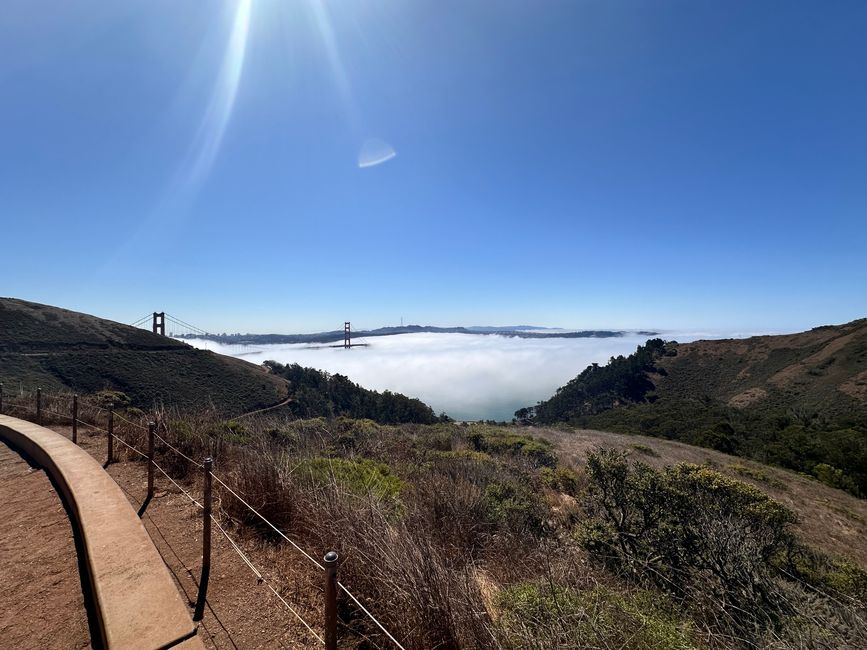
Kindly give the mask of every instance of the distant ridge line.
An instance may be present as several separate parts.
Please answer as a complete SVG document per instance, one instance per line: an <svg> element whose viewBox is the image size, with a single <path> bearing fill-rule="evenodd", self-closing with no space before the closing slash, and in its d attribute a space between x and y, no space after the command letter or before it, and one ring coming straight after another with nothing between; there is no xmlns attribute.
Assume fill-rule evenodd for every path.
<svg viewBox="0 0 867 650"><path fill-rule="evenodd" d="M551 328L534 328L530 326L515 326L510 328L480 327L444 327L408 325L404 326L394 326L354 332L355 337L365 338L417 333L450 333L474 335L496 335L517 338L535 339L556 338L570 339L581 338L610 338L621 337L633 332L618 330L587 330L575 331L555 330ZM220 343L231 344L330 343L344 340L344 330L335 330L311 334L227 334L185 335L178 338L191 339L195 338L209 340ZM657 332L641 331L638 335L655 336ZM546 329L550 331L537 331L541 329Z"/></svg>

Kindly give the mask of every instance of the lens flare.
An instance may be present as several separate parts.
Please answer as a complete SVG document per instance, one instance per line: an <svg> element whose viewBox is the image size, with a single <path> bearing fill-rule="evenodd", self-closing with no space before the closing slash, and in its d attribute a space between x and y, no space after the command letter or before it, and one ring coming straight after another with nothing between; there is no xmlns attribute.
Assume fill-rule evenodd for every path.
<svg viewBox="0 0 867 650"><path fill-rule="evenodd" d="M358 167L361 168L373 167L389 161L397 155L396 151L386 142L377 138L372 138L365 141L358 155Z"/></svg>
<svg viewBox="0 0 867 650"><path fill-rule="evenodd" d="M209 104L197 133L192 149L192 162L186 175L187 182L194 186L201 184L208 176L218 153L234 108L243 69L249 31L252 4L252 0L240 0L235 13L232 30L217 82Z"/></svg>

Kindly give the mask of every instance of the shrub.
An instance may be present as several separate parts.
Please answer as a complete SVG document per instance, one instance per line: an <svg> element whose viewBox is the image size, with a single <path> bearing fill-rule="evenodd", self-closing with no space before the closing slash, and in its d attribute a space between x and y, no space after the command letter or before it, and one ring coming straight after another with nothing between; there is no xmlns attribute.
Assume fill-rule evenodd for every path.
<svg viewBox="0 0 867 650"><path fill-rule="evenodd" d="M536 467L555 467L558 459L552 449L552 444L545 440L517 434L499 429L475 428L467 435L467 439L474 450L497 454L507 454L527 460Z"/></svg>
<svg viewBox="0 0 867 650"><path fill-rule="evenodd" d="M106 389L95 393L90 398L103 408L107 408L110 404L117 408L129 406L131 402L130 397L124 393L120 391Z"/></svg>
<svg viewBox="0 0 867 650"><path fill-rule="evenodd" d="M397 476L393 475L388 465L368 460L351 460L339 458L319 458L301 460L292 472L299 480L309 482L317 488L331 484L336 485L356 496L363 497L371 496L382 501L396 501L399 497L404 484Z"/></svg>
<svg viewBox="0 0 867 650"><path fill-rule="evenodd" d="M779 612L776 604L771 557L791 544L789 526L795 519L794 514L756 488L701 466L684 464L657 471L641 463L629 463L625 454L612 450L601 450L588 456L588 474L591 486L589 506L591 518L579 535L585 546L615 569L635 579L651 582L681 598L708 604L712 602L743 610L743 614L729 623L734 626L767 625L773 622Z"/></svg>
<svg viewBox="0 0 867 650"><path fill-rule="evenodd" d="M500 622L507 638L520 640L523 647L542 648L616 648L650 650L686 650L696 647L690 642L691 625L678 618L662 595L643 592L636 594L621 595L600 587L580 592L554 584L541 584L524 582L504 589L497 595L496 605L502 614Z"/></svg>
<svg viewBox="0 0 867 650"><path fill-rule="evenodd" d="M542 482L549 488L569 495L574 497L579 495L581 483L581 479L577 473L572 469L563 467L554 469L546 467L541 470L540 475Z"/></svg>
<svg viewBox="0 0 867 650"><path fill-rule="evenodd" d="M771 487L783 490L787 489L785 483L772 475L767 470L747 466L740 464L731 464L729 469L739 475L766 484Z"/></svg>
<svg viewBox="0 0 867 650"><path fill-rule="evenodd" d="M821 591L828 591L834 594L842 594L859 600L867 605L867 571L852 562L842 559L833 559L803 546L795 546L786 553L774 558L774 563L785 572L802 580Z"/></svg>
<svg viewBox="0 0 867 650"><path fill-rule="evenodd" d="M647 445L642 444L638 443L629 444L629 447L639 452L648 456L654 457L658 457L659 455L655 450Z"/></svg>
<svg viewBox="0 0 867 650"><path fill-rule="evenodd" d="M528 532L538 534L542 532L546 509L541 499L524 484L513 481L508 482L494 482L489 484L485 490L483 499L485 514L489 520L515 533L521 533Z"/></svg>
<svg viewBox="0 0 867 650"><path fill-rule="evenodd" d="M819 463L813 467L812 473L819 481L831 487L845 490L855 495L859 495L860 491L856 481L841 470L834 467L826 463Z"/></svg>

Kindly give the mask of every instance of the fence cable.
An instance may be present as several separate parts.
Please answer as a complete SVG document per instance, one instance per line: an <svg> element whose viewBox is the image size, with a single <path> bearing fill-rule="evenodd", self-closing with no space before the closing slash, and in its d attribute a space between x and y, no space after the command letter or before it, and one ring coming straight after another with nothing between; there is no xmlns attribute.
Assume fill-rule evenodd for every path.
<svg viewBox="0 0 867 650"><path fill-rule="evenodd" d="M215 480L259 518L279 535L287 541L297 550L321 570L325 568L313 557L305 551L284 533L273 524L254 508L227 484L217 476L212 473L212 478Z"/></svg>
<svg viewBox="0 0 867 650"><path fill-rule="evenodd" d="M158 434L154 431L154 436L173 451L180 456L200 469L204 468L204 465L198 462L191 458L169 443L163 438Z"/></svg>
<svg viewBox="0 0 867 650"><path fill-rule="evenodd" d="M114 438L129 449L137 454L141 457L147 460L149 456L128 443L124 440L112 432L112 437Z"/></svg>
<svg viewBox="0 0 867 650"><path fill-rule="evenodd" d="M204 509L204 507L195 499L181 486L173 479L169 475L166 471L159 466L155 461L152 461L155 468L158 470L172 483L193 503L200 509Z"/></svg>
<svg viewBox="0 0 867 650"><path fill-rule="evenodd" d="M279 593L256 567L227 532L220 523L218 519L211 515L211 519L220 531L226 538L235 551L247 565L256 576L257 580L265 584L277 597L284 605L307 629L322 645L325 641L318 635L306 621Z"/></svg>
<svg viewBox="0 0 867 650"><path fill-rule="evenodd" d="M139 429L146 431L148 428L140 424L134 422L128 419L119 413L115 412L114 414L117 418L130 425Z"/></svg>
<svg viewBox="0 0 867 650"><path fill-rule="evenodd" d="M225 482L212 472L211 477L254 514L318 568L324 571L324 566L266 518ZM254 572L321 643L325 643L276 590L264 578L212 515L214 521L236 551ZM406 650L394 637L344 584L338 580L337 585L400 650ZM199 508L203 510L203 505L194 498L162 468L155 461L151 461L156 469L160 471L184 496ZM174 452L198 468L203 468L204 466L179 450L158 434L153 433L156 438ZM113 433L113 437L141 457L148 459L148 456ZM76 418L79 423L105 433L109 431L91 423ZM10 408L17 408L27 411L35 411L34 408L9 403ZM133 426L143 429L145 428L115 413L122 420ZM55 412L46 410L46 412L62 417L68 417ZM102 412L106 410L95 405L88 405Z"/></svg>
<svg viewBox="0 0 867 650"><path fill-rule="evenodd" d="M212 473L212 478L221 485L272 529L321 570L325 568L316 560L254 508L222 480L217 476ZM339 588L347 594L350 598L382 631L400 650L406 650L378 620L342 582L338 581Z"/></svg>
<svg viewBox="0 0 867 650"><path fill-rule="evenodd" d="M342 582L338 581L338 585L356 604L382 631L400 650L405 650L404 648L391 634L373 615L348 588L344 586Z"/></svg>

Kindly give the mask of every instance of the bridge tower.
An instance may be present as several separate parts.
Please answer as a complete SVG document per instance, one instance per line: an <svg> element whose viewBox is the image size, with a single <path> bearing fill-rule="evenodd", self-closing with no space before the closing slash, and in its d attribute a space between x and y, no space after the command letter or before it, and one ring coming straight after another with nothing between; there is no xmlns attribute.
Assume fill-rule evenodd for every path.
<svg viewBox="0 0 867 650"><path fill-rule="evenodd" d="M351 346L351 324L348 320L344 325L344 348L348 350Z"/></svg>
<svg viewBox="0 0 867 650"><path fill-rule="evenodd" d="M154 312L153 315L152 329L153 333L158 334L165 336L165 312Z"/></svg>

